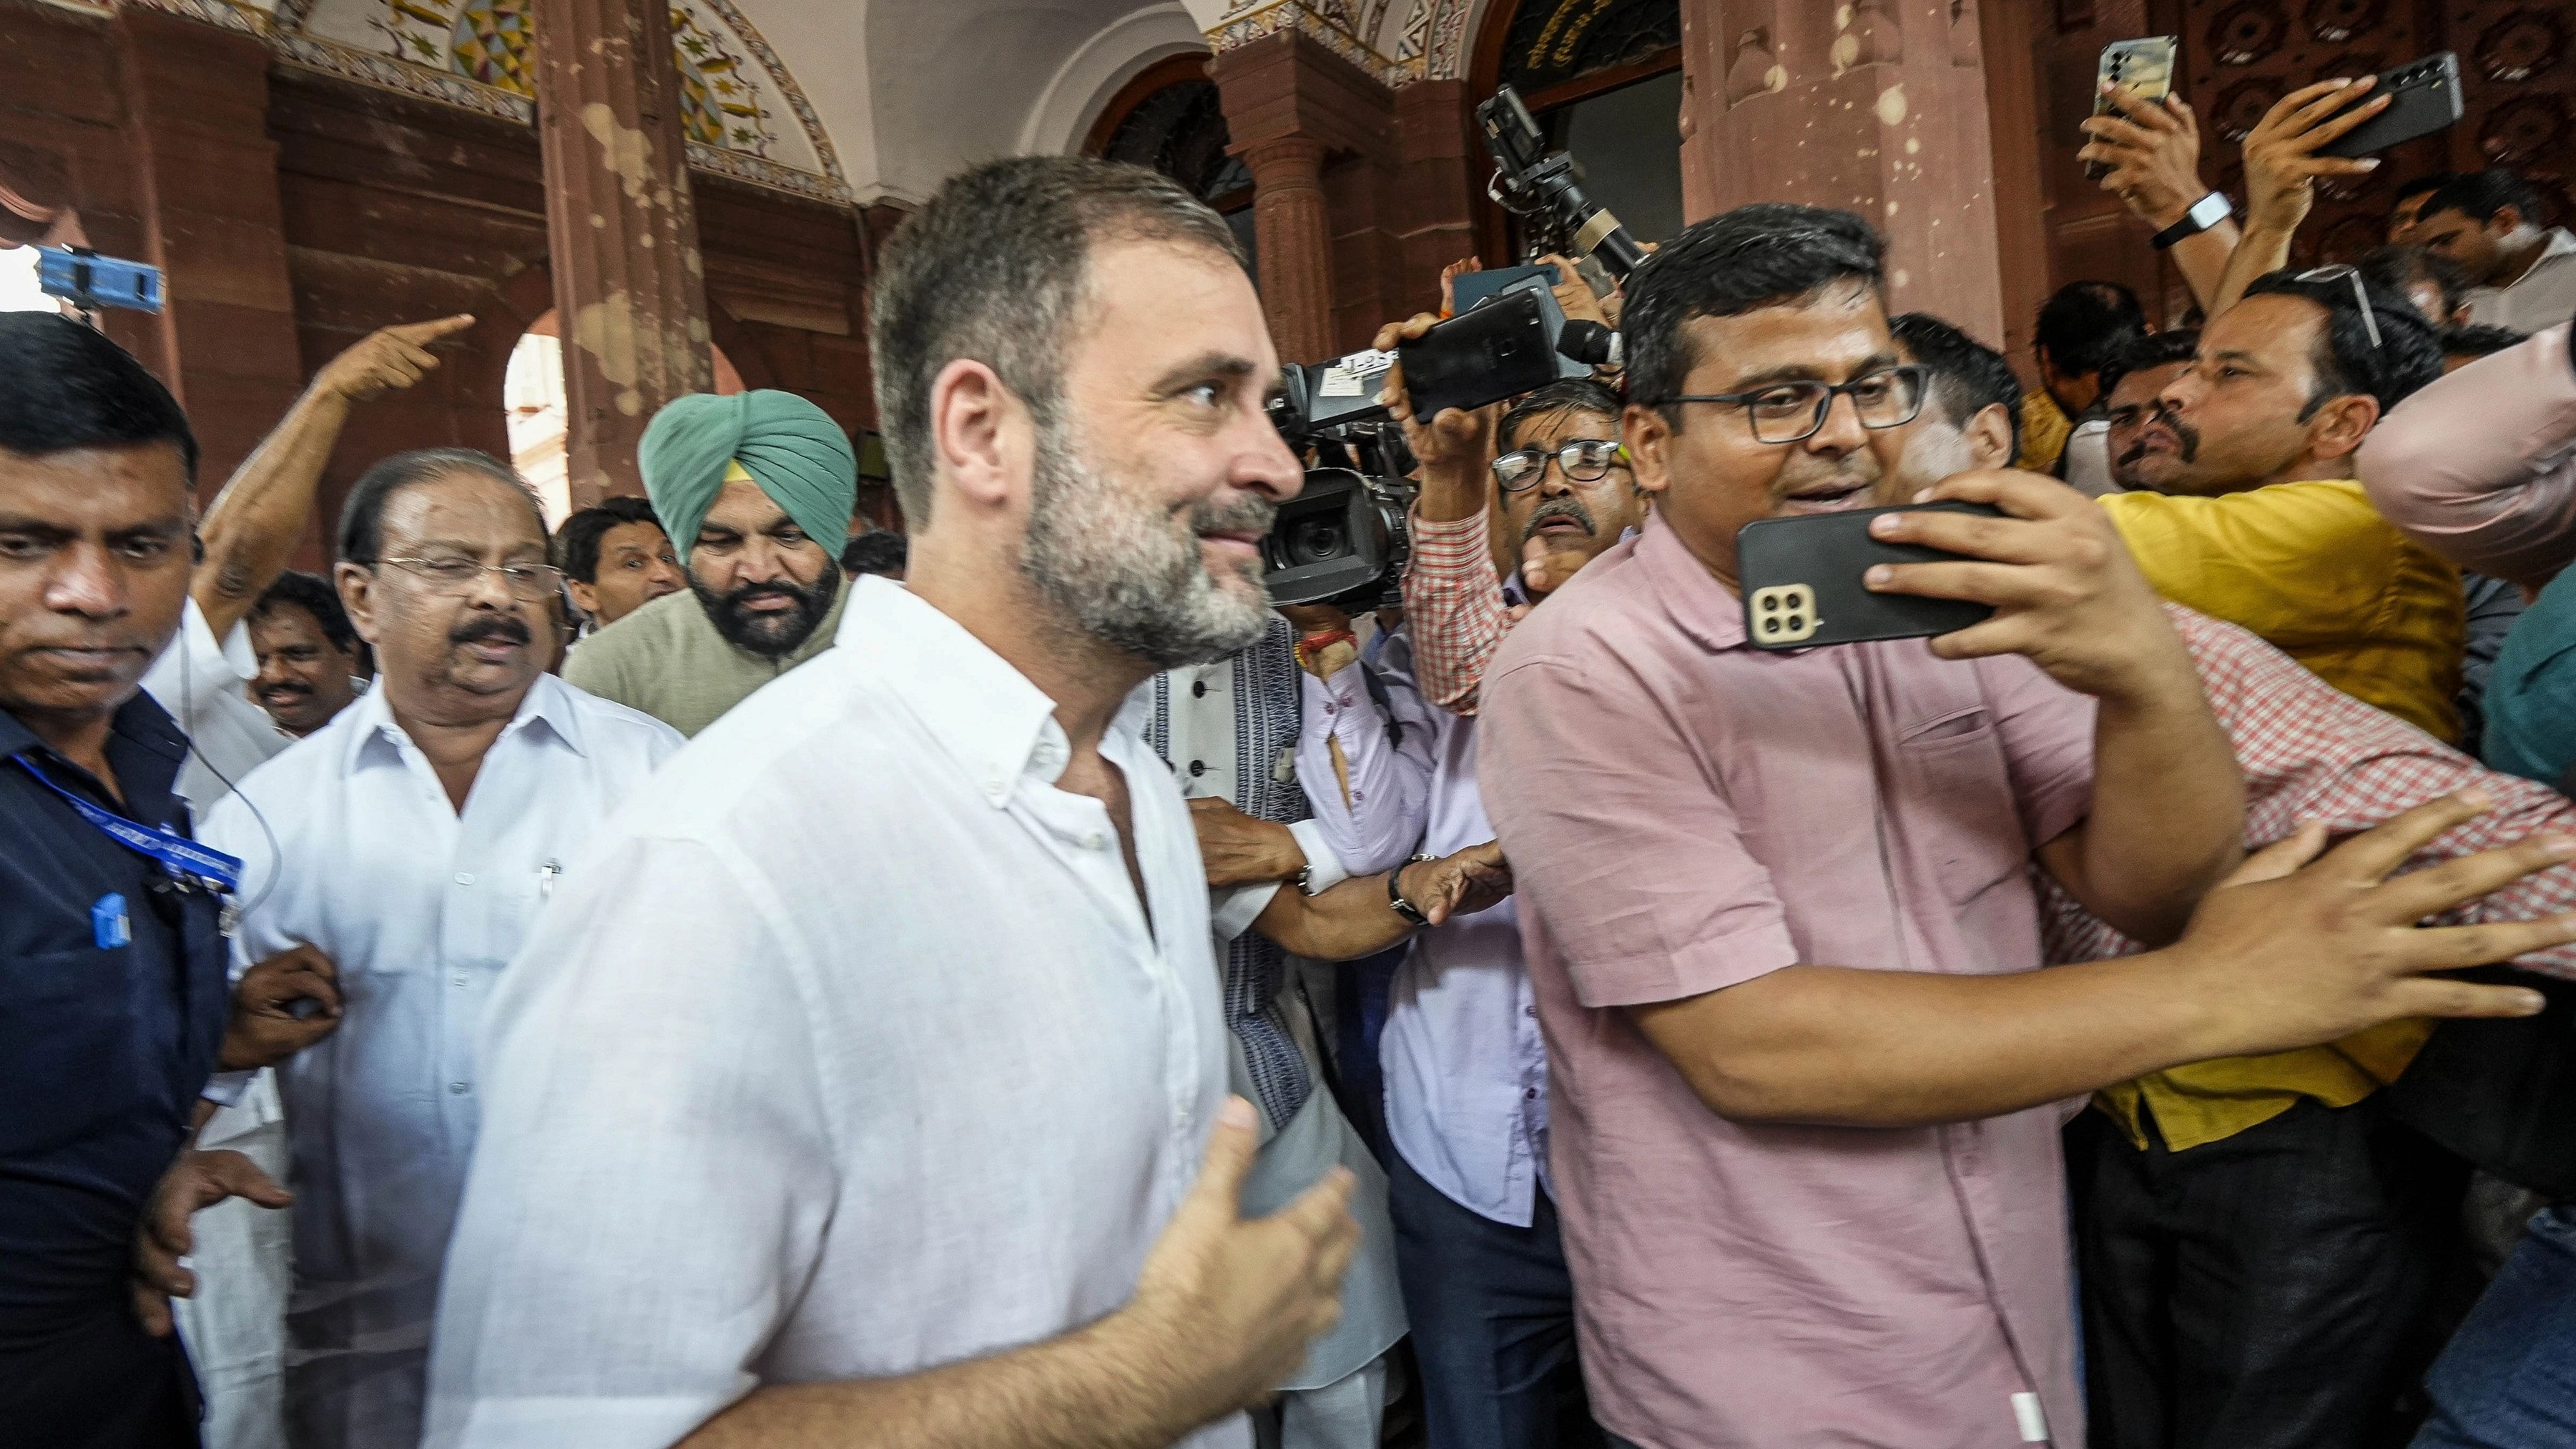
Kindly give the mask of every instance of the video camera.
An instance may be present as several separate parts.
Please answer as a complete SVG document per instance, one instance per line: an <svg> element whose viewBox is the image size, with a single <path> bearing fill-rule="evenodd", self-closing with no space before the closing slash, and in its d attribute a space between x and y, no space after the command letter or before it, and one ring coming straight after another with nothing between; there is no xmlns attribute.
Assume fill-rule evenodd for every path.
<svg viewBox="0 0 2576 1449"><path fill-rule="evenodd" d="M1271 416L1291 446L1318 454L1299 497L1283 507L1263 545L1266 585L1275 604L1331 603L1364 610L1394 601L1409 552L1404 521L1414 492L1400 429L1377 399L1390 368L1400 360L1416 419L1426 423L1444 408L1475 409L1620 360L1617 334L1596 322L1566 319L1554 295L1554 267L1528 265L1455 277L1458 312L1391 354L1371 349L1326 362L1288 366ZM1615 217L1583 194L1580 168L1568 154L1548 151L1542 133L1517 95L1506 86L1476 111L1498 166L1489 191L1497 202L1523 216L1532 259L1551 251L1593 258L1622 281L1646 255Z"/></svg>
<svg viewBox="0 0 2576 1449"><path fill-rule="evenodd" d="M98 254L84 247L36 246L40 292L69 302L86 316L102 305L158 313L163 306L163 272L151 265Z"/></svg>

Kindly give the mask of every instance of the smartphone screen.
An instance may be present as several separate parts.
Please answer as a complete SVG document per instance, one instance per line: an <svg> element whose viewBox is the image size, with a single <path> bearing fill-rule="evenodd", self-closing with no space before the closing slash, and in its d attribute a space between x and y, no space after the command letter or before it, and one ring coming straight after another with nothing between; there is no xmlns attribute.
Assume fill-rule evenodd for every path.
<svg viewBox="0 0 2576 1449"><path fill-rule="evenodd" d="M2116 42L2102 49L2098 65L2098 79L2102 85L2124 86L2143 99L2162 101L2171 95L2179 50L2178 36L2160 36ZM2099 116L2114 110L2109 97L2097 87L2092 114ZM2097 161L2085 165L2088 178L2097 180L2108 173L2108 168Z"/></svg>

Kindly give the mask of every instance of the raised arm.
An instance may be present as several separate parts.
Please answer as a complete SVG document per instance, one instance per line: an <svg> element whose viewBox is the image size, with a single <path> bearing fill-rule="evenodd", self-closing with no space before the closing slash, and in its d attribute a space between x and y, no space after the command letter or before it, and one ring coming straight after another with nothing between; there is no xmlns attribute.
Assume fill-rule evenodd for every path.
<svg viewBox="0 0 2576 1449"><path fill-rule="evenodd" d="M474 324L472 315L458 316L379 329L341 353L319 372L284 417L234 473L210 505L198 528L205 555L192 574L191 593L217 640L223 640L285 566L309 521L319 480L353 404L410 386L439 365L430 345Z"/></svg>
<svg viewBox="0 0 2576 1449"><path fill-rule="evenodd" d="M2092 139L2077 153L2080 159L2109 167L2100 185L2115 194L2149 227L2158 233L2183 221L2195 203L2211 193L2199 170L2200 136L2195 113L2178 94L2161 104L2141 98L2126 86L2107 89L2114 113L2088 119L2081 127ZM2167 252L2203 309L2211 308L2241 233L2232 218L2172 244Z"/></svg>
<svg viewBox="0 0 2576 1449"><path fill-rule="evenodd" d="M2403 401L2377 424L2358 454L2358 474L2374 505L2392 524L2456 563L2537 590L2576 556L2576 368L2571 367L2570 324L2561 324L2438 380Z"/></svg>
<svg viewBox="0 0 2576 1449"><path fill-rule="evenodd" d="M1389 371L1381 396L1399 421L1417 461L1420 486L1411 518L1411 557L1401 587L1422 696L1433 705L1467 716L1474 713L1481 674L1511 624L1488 543L1496 409L1443 410L1428 423L1415 420L1400 365ZM1427 331L1438 319L1425 314L1381 329L1374 345L1389 351Z"/></svg>
<svg viewBox="0 0 2576 1449"><path fill-rule="evenodd" d="M2288 264L2294 234L2312 208L2317 179L2364 177L2381 164L2376 158L2351 159L2318 154L2318 148L2379 113L2389 102L2384 95L2353 104L2353 97L2376 84L2374 76L2352 81L2323 81L2293 91L2274 104L2244 143L2243 158L2248 200L2246 226L2207 313L2213 317L2233 306L2255 280Z"/></svg>

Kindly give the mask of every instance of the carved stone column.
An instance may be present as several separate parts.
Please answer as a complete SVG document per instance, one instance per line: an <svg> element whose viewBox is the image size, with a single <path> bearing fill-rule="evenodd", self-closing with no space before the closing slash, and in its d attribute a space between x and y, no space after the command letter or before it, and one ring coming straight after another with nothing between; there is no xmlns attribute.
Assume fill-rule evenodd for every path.
<svg viewBox="0 0 2576 1449"><path fill-rule="evenodd" d="M1856 211L1885 233L1891 310L1925 309L1946 317L1989 344L2004 341L1992 135L1977 0L1683 0L1685 87L1682 154L1686 211L1690 221L1755 200L1792 200Z"/></svg>
<svg viewBox="0 0 2576 1449"><path fill-rule="evenodd" d="M549 248L565 371L569 492L576 509L615 493L642 493L635 448L653 413L677 395L713 389L707 309L681 121L680 92L665 0L535 0L533 11L539 127L547 192Z"/></svg>
<svg viewBox="0 0 2576 1449"><path fill-rule="evenodd" d="M1290 136L1254 144L1243 155L1254 177L1257 257L1263 300L1275 343L1284 360L1317 361L1332 353L1332 235L1322 180L1323 144L1305 136Z"/></svg>

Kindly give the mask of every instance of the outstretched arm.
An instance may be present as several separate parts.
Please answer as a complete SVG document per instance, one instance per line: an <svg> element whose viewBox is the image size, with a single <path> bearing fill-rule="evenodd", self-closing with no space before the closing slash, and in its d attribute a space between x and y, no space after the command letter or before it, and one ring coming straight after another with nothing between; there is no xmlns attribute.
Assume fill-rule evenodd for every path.
<svg viewBox="0 0 2576 1449"><path fill-rule="evenodd" d="M379 329L340 354L320 371L278 425L240 465L207 510L198 530L206 552L192 575L191 593L217 640L224 639L283 568L310 517L320 477L353 404L410 386L439 365L429 345L473 325L472 315Z"/></svg>

